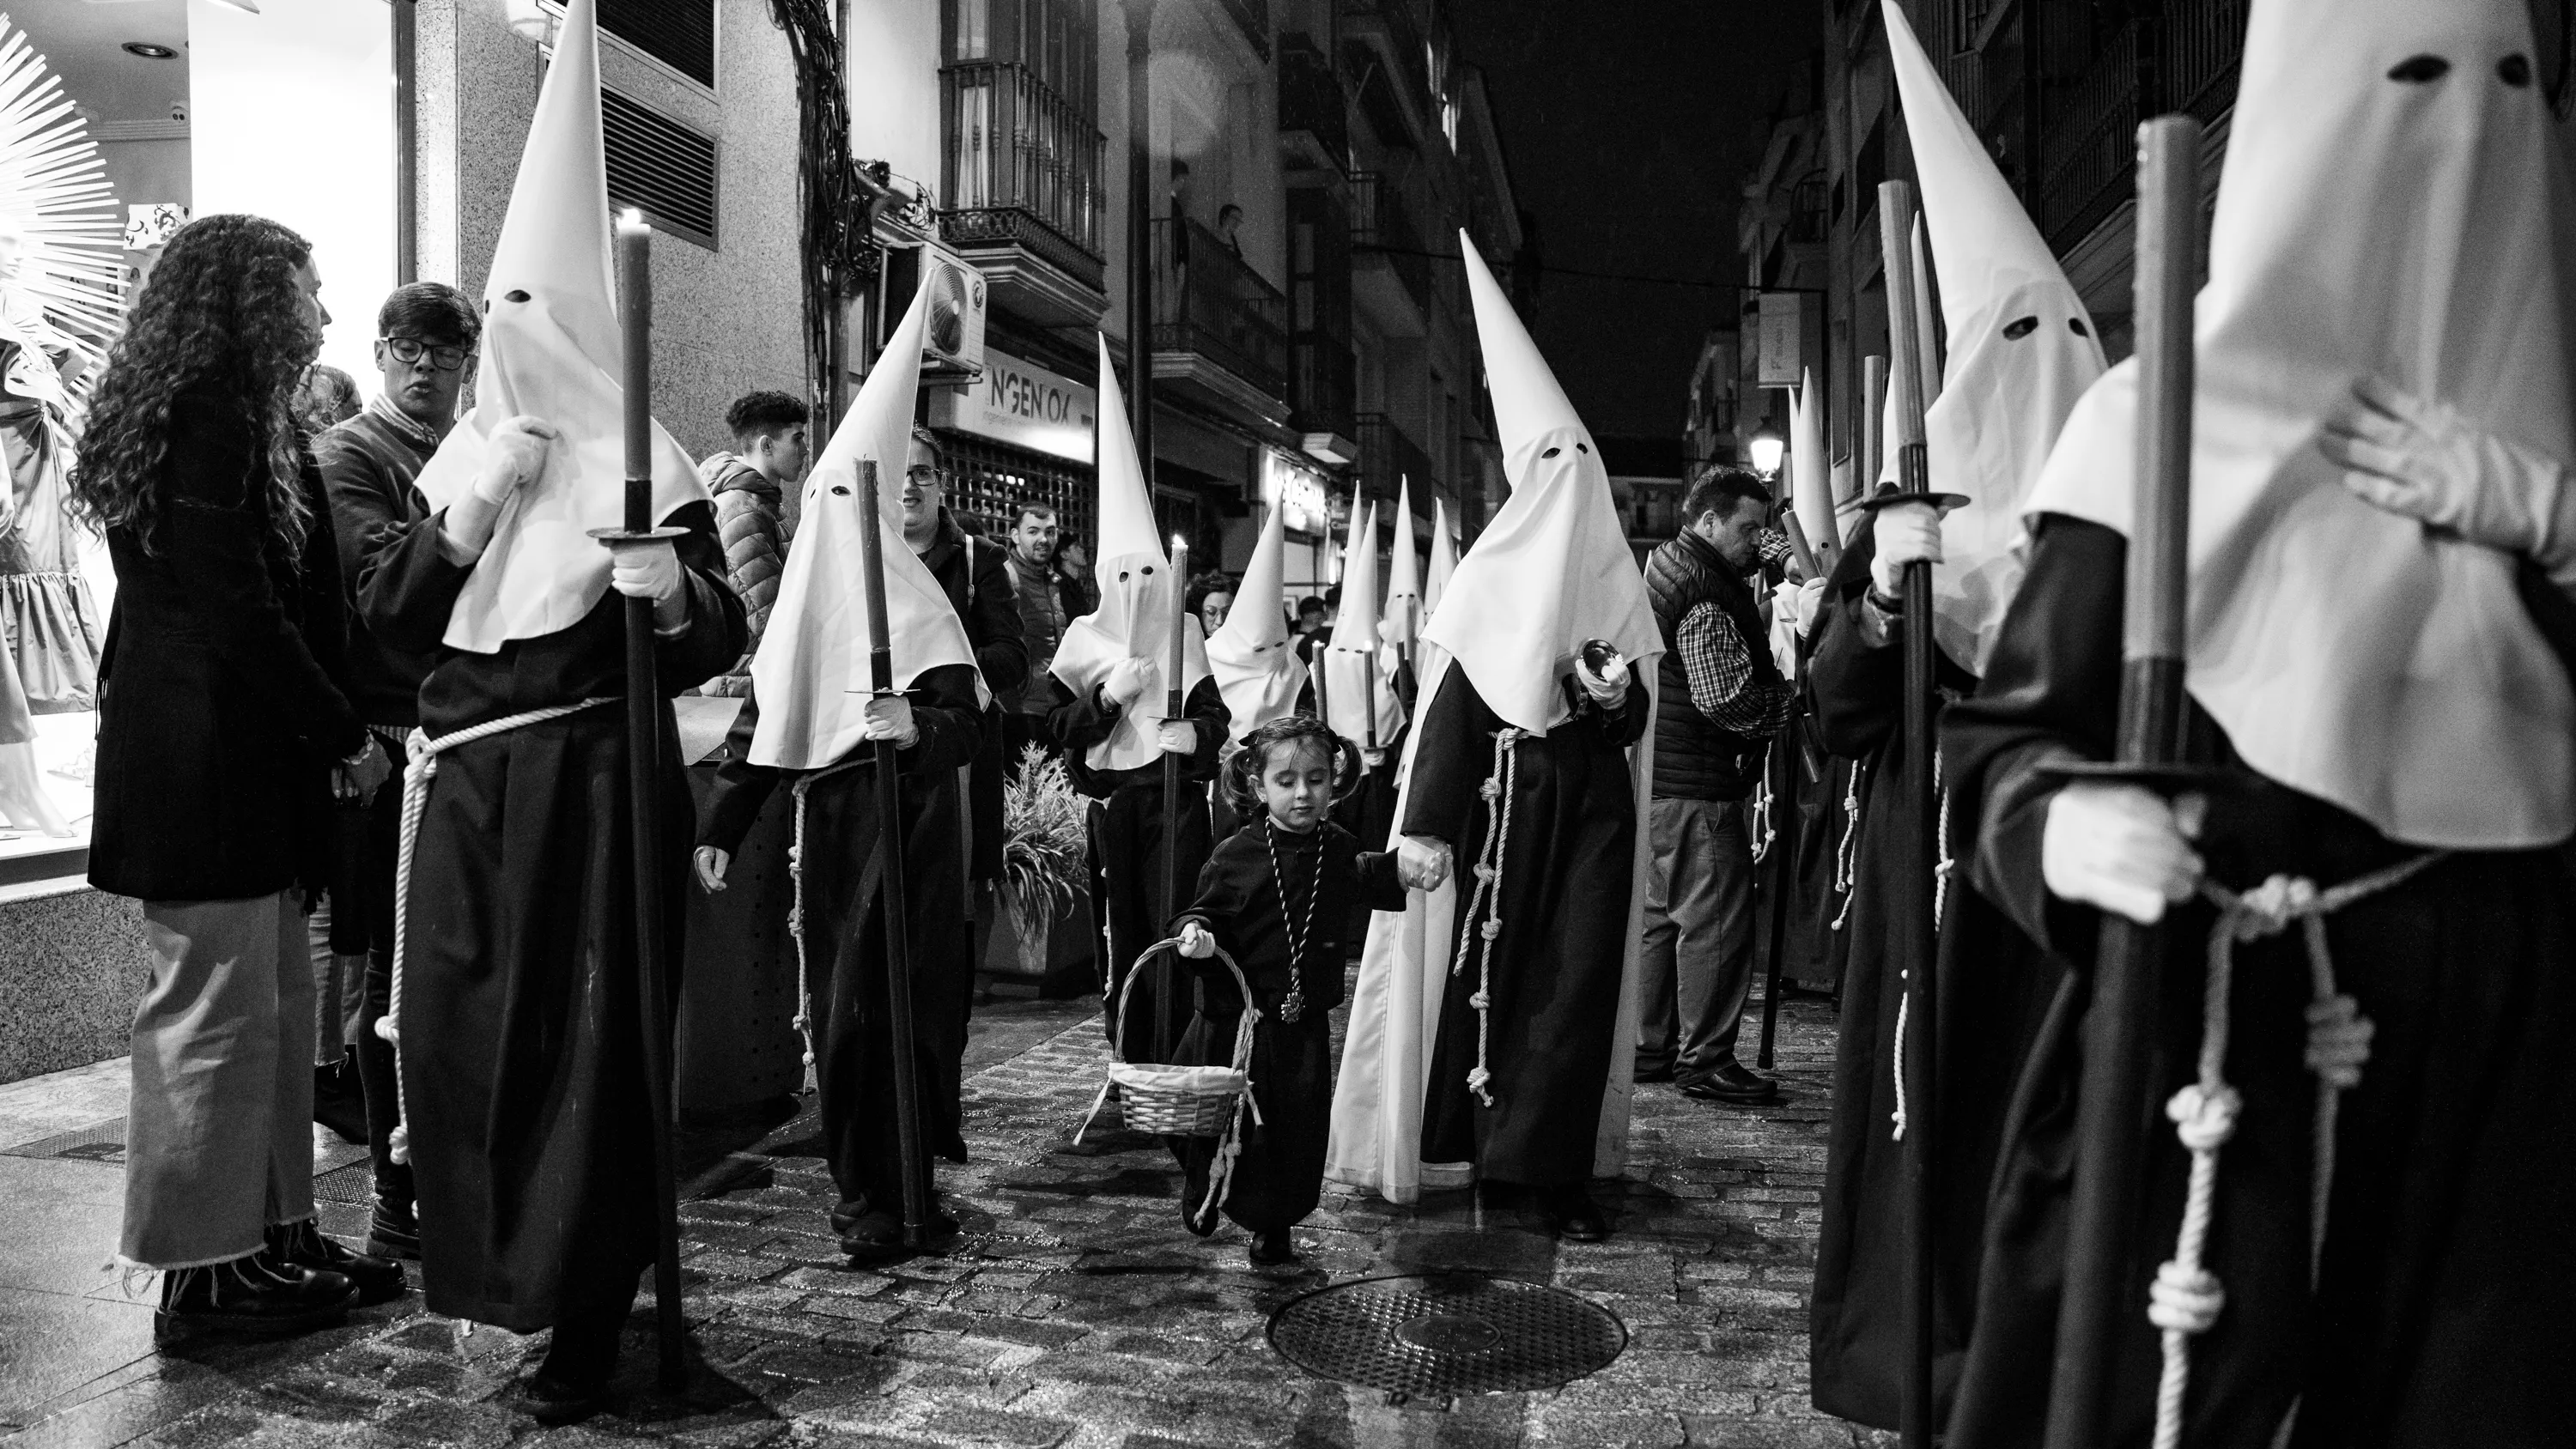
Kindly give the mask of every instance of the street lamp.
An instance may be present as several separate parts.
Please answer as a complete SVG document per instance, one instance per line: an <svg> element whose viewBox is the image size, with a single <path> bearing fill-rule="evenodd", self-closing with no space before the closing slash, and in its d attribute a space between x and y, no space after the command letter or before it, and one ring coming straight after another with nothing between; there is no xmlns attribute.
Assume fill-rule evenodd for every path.
<svg viewBox="0 0 2576 1449"><path fill-rule="evenodd" d="M1782 464L1785 447L1784 440L1770 428L1766 427L1755 433L1748 443L1749 456L1754 469L1766 479L1776 477Z"/></svg>

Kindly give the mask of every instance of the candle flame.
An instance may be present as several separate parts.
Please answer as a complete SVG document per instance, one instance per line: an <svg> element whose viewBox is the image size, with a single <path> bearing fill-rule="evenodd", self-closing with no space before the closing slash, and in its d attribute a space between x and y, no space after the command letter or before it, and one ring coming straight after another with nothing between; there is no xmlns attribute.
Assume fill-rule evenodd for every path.
<svg viewBox="0 0 2576 1449"><path fill-rule="evenodd" d="M631 229L642 229L647 226L642 212L638 208L628 207L621 212L618 219L620 226Z"/></svg>
<svg viewBox="0 0 2576 1449"><path fill-rule="evenodd" d="M1185 552L1188 546L1185 538L1177 533L1172 536L1172 546L1175 553Z"/></svg>

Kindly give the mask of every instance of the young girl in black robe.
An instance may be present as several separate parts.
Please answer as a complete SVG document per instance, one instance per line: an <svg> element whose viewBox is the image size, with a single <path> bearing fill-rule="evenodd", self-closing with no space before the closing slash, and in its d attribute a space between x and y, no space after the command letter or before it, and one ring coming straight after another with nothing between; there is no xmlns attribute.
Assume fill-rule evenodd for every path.
<svg viewBox="0 0 2576 1449"><path fill-rule="evenodd" d="M1290 1228L1313 1210L1320 1199L1333 1093L1329 1012L1343 1001L1349 902L1380 910L1402 910L1405 890L1391 853L1361 851L1359 840L1329 819L1336 781L1357 775L1352 748L1311 715L1291 715L1257 727L1226 766L1224 783L1243 826L1219 845L1199 875L1196 901L1171 924L1182 955L1198 962L1205 1004L1176 1054L1183 1061L1215 1060L1233 1044L1241 1005L1234 978L1212 955L1220 944L1242 970L1260 1011L1249 1068L1260 1125L1248 1123L1223 1206L1225 1215L1254 1234L1248 1255L1256 1268L1296 1262ZM1185 1158L1184 1221L1197 1234L1212 1232L1217 1218L1206 1202L1213 1144L1194 1141Z"/></svg>

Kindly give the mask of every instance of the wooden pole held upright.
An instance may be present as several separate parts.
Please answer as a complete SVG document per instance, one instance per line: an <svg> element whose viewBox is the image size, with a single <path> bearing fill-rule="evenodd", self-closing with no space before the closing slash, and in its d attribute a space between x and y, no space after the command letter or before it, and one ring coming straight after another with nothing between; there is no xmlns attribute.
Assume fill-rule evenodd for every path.
<svg viewBox="0 0 2576 1449"><path fill-rule="evenodd" d="M2117 763L2084 776L2174 788L2181 754L2193 389L2193 304L2198 272L2200 125L2187 117L2165 115L2140 126L2135 291L2138 372L2134 515L2128 541ZM2107 1420L2123 1315L2144 1315L2148 1289L2132 1233L2160 1058L2154 1047L2163 931L2104 914L2085 1021L2064 1292L2059 1311L2045 1443L2052 1449L2087 1449L2113 1440Z"/></svg>
<svg viewBox="0 0 2576 1449"><path fill-rule="evenodd" d="M1165 871L1162 883L1163 921L1171 921L1187 898L1188 882L1184 880L1180 835L1184 808L1182 754L1166 751L1163 756L1163 842ZM1188 625L1187 588L1189 549L1186 539L1174 536L1170 552L1173 598L1167 665L1165 719L1178 722L1186 717L1185 636ZM1157 952L1154 959L1156 1060L1169 1060L1178 1043L1174 1027L1174 952Z"/></svg>

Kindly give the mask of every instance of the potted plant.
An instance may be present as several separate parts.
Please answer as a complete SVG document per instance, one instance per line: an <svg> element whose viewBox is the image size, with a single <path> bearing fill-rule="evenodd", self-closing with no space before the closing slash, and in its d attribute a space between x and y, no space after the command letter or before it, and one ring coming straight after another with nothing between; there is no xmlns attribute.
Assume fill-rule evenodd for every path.
<svg viewBox="0 0 2576 1449"><path fill-rule="evenodd" d="M1024 748L1016 776L1005 781L1003 822L1003 875L998 892L1001 907L986 969L1034 979L1048 974L1054 925L1076 919L1088 902L1087 802L1074 788L1064 763L1033 744Z"/></svg>

